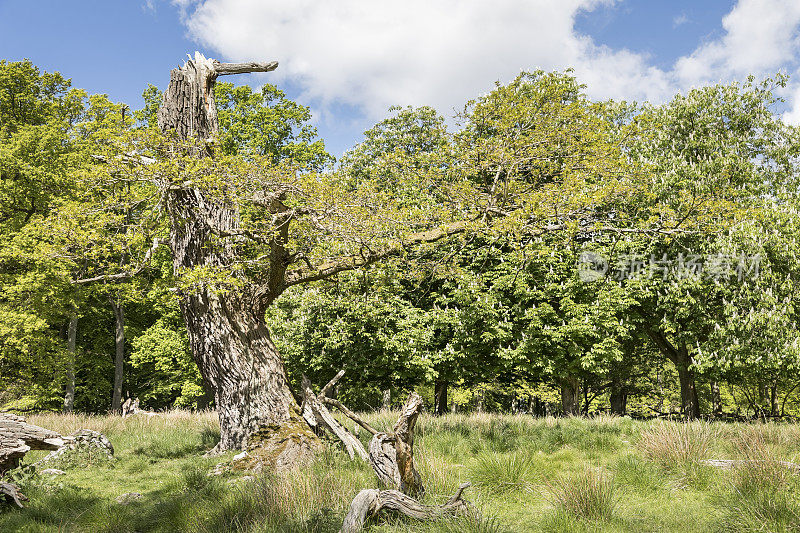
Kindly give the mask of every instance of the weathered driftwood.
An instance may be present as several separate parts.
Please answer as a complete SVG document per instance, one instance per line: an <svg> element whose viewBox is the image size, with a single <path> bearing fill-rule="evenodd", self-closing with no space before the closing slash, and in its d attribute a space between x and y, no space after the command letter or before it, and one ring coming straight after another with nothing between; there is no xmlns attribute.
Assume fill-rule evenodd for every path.
<svg viewBox="0 0 800 533"><path fill-rule="evenodd" d="M400 474L397 465L395 447L394 443L395 439L394 435L385 433L378 433L373 436L369 443L368 449L369 457L369 461L382 487L398 489L401 487L401 483Z"/></svg>
<svg viewBox="0 0 800 533"><path fill-rule="evenodd" d="M139 407L140 403L138 398L133 399L129 398L122 404L121 410L121 414L123 418L134 415L142 415L147 416L149 420L154 416L163 417L163 414L152 411L143 410Z"/></svg>
<svg viewBox="0 0 800 533"><path fill-rule="evenodd" d="M422 504L399 491L391 490L365 489L358 493L351 503L350 509L344 520L340 533L356 533L362 530L367 519L377 516L382 510L395 511L412 518L422 520L431 520L469 510L470 504L461 498L463 491L470 486L470 482L461 485L455 494L443 505L430 506Z"/></svg>
<svg viewBox="0 0 800 533"><path fill-rule="evenodd" d="M407 400L391 433L380 432L335 399L325 398L321 394L315 398L310 389L303 388L306 399L303 403L303 413L309 412L307 420L311 426L321 420L312 407L317 400L334 406L373 435L368 447L368 460L383 487L400 490L404 493L413 496L421 496L425 491L413 459L414 428L422 407L422 398L416 393L412 393ZM357 442L360 448L360 441L346 430L341 428L348 436L342 439L346 446L351 439ZM344 372L340 372L333 381L338 380Z"/></svg>
<svg viewBox="0 0 800 533"><path fill-rule="evenodd" d="M340 402L333 398L323 397L322 399L324 403L334 406L345 415L375 436L379 432L368 423Z"/></svg>
<svg viewBox="0 0 800 533"><path fill-rule="evenodd" d="M349 456L353 459L356 453L366 462L368 459L368 455L361 442L337 421L323 403L321 397L328 386L324 387L322 392L318 395L314 394L311 387L311 383L307 376L303 375L302 382L302 386L304 398L301 408L301 412L310 426L315 427L320 426L328 430L341 440L344 445ZM308 417L313 416L314 426Z"/></svg>
<svg viewBox="0 0 800 533"><path fill-rule="evenodd" d="M64 441L61 435L53 431L27 423L23 417L7 413L0 413L0 475L7 470L17 467L20 460L29 450L55 450L64 445Z"/></svg>
<svg viewBox="0 0 800 533"><path fill-rule="evenodd" d="M21 493L19 487L11 483L0 481L0 496L3 496L6 501L13 503L19 507L23 507L22 501L28 501L28 498Z"/></svg>

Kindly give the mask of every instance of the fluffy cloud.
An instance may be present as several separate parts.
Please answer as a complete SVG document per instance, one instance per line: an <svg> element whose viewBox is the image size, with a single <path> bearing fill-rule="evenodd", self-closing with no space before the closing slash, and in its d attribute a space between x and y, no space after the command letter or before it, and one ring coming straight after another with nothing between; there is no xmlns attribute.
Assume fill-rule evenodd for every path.
<svg viewBox="0 0 800 533"><path fill-rule="evenodd" d="M302 100L324 110L334 104L354 106L371 119L382 117L390 105L433 105L446 114L478 94L490 90L493 80L509 80L521 70L573 68L593 97L661 101L674 92L703 82L738 79L749 73L770 73L781 67L795 71L798 46L797 30L800 23L800 3L795 0L740 0L723 20L723 33L718 39L705 43L666 71L653 66L645 55L601 46L574 30L574 20L581 11L590 11L618 0L403 0L339 0L323 2L312 0L173 0L184 12L184 22L191 36L208 48L231 60L278 59L282 65L270 78L300 88Z"/></svg>
<svg viewBox="0 0 800 533"><path fill-rule="evenodd" d="M675 67L675 74L683 86L744 77L749 74L773 74L780 68L790 68L794 70L797 66L797 54L799 49L798 30L800 23L800 3L795 0L740 0L730 13L723 18L722 23L725 33L720 39L703 44L689 56L679 59Z"/></svg>

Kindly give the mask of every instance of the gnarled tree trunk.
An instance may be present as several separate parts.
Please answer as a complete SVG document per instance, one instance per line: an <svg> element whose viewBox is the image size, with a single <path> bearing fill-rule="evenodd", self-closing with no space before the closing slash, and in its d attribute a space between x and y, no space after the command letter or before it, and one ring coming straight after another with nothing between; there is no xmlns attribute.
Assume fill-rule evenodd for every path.
<svg viewBox="0 0 800 533"><path fill-rule="evenodd" d="M264 309L260 287L243 280L243 287L222 294L206 284L184 291L180 296L180 305L184 318L193 355L206 384L214 393L220 421L221 439L215 451L245 448L254 433L261 432L260 438L267 440L264 430L274 432L285 426L303 429L309 451L317 441L300 414L300 409L289 387L282 359L271 339L263 319ZM167 188L166 209L171 221L170 243L173 255L173 267L176 274L195 268L217 268L235 263L235 252L229 239L222 238L239 230L239 213L235 208L191 185L175 183ZM278 64L222 64L197 54L194 59L171 72L171 80L158 113L159 126L165 134L176 136L178 141L187 141L187 145L179 149L199 157L213 156L211 147L218 128L213 89L217 75L274 70ZM278 269L283 258L276 257Z"/></svg>

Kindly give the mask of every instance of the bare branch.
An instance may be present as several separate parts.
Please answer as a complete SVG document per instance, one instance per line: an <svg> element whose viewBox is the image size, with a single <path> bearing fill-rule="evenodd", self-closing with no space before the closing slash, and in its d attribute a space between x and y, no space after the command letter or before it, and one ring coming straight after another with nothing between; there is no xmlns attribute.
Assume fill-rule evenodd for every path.
<svg viewBox="0 0 800 533"><path fill-rule="evenodd" d="M112 274L96 276L91 278L86 278L75 280L74 284L81 285L99 281L113 281L131 278L144 270L149 263L155 250L161 245L161 238L155 238L151 246L146 253L142 261L134 270Z"/></svg>
<svg viewBox="0 0 800 533"><path fill-rule="evenodd" d="M216 75L228 75L249 73L256 72L268 72L277 69L278 65L278 61L264 62L230 63L222 63L214 60L213 64Z"/></svg>
<svg viewBox="0 0 800 533"><path fill-rule="evenodd" d="M406 248L420 244L436 242L444 238L465 232L468 226L466 221L457 221L438 228L413 234L399 244L384 250L351 256L338 261L333 261L320 265L315 272L304 274L300 271L294 271L287 273L285 287L328 278L340 272L352 270L366 266L386 258L399 254Z"/></svg>

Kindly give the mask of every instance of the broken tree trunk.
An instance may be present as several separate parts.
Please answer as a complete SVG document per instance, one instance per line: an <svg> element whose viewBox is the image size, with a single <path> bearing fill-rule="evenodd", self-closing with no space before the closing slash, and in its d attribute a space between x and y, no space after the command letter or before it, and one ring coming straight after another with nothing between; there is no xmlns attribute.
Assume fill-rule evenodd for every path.
<svg viewBox="0 0 800 533"><path fill-rule="evenodd" d="M412 498L396 490L365 489L358 493L351 503L350 509L344 520L340 533L356 533L362 530L366 521L380 513L383 509L399 512L408 517L421 520L431 520L469 510L471 505L461 498L463 491L470 486L470 482L461 485L455 494L443 505L432 506L421 504Z"/></svg>
<svg viewBox="0 0 800 533"><path fill-rule="evenodd" d="M282 358L272 341L264 320L265 302L263 286L242 276L240 287L223 295L213 287L200 283L180 293L179 302L186 326L192 353L206 386L214 392L220 423L220 441L211 453L262 445L293 448L284 456L281 450L273 450L269 455L279 457L276 464L289 464L285 459L291 456L296 463L308 459L319 446L319 440L300 415L300 409L290 390ZM189 182L177 179L165 189L165 208L170 220L170 245L173 256L173 268L176 275L196 269L217 269L236 263L237 251L234 241L219 236L234 235L240 230L239 210L223 197L215 196ZM221 75L275 70L277 63L220 63L197 54L182 66L171 71L171 78L158 113L158 124L163 133L176 139L175 153L197 157L211 157L218 128L214 91L215 79ZM281 233L273 245L276 272L269 278L283 280L283 270L288 261L280 244L287 237ZM279 293L278 287L269 287Z"/></svg>
<svg viewBox="0 0 800 533"><path fill-rule="evenodd" d="M22 457L30 450L56 450L65 444L63 438L56 432L34 425L27 423L23 417L7 413L0 413L0 475L9 469L17 467Z"/></svg>
<svg viewBox="0 0 800 533"><path fill-rule="evenodd" d="M422 398L416 393L412 393L407 400L395 425L392 434L380 433L375 434L369 444L369 461L383 486L396 488L411 496L417 497L424 493L424 488L419 474L416 469L413 457L413 433L416 422L422 407Z"/></svg>
<svg viewBox="0 0 800 533"><path fill-rule="evenodd" d="M309 411L313 416L316 427L323 427L332 433L342 441L350 458L354 459L356 452L364 461L368 461L368 455L361 442L335 419L325 406L322 400L327 392L331 387L325 386L322 390L319 395L315 395L311 387L311 383L307 376L302 375L302 386L304 398L302 410L304 419ZM308 418L305 419L311 425Z"/></svg>
<svg viewBox="0 0 800 533"><path fill-rule="evenodd" d="M28 498L23 494L21 492L19 487L11 483L0 481L0 496L3 496L5 500L15 504L16 505L21 508L23 507L22 501L28 501Z"/></svg>

